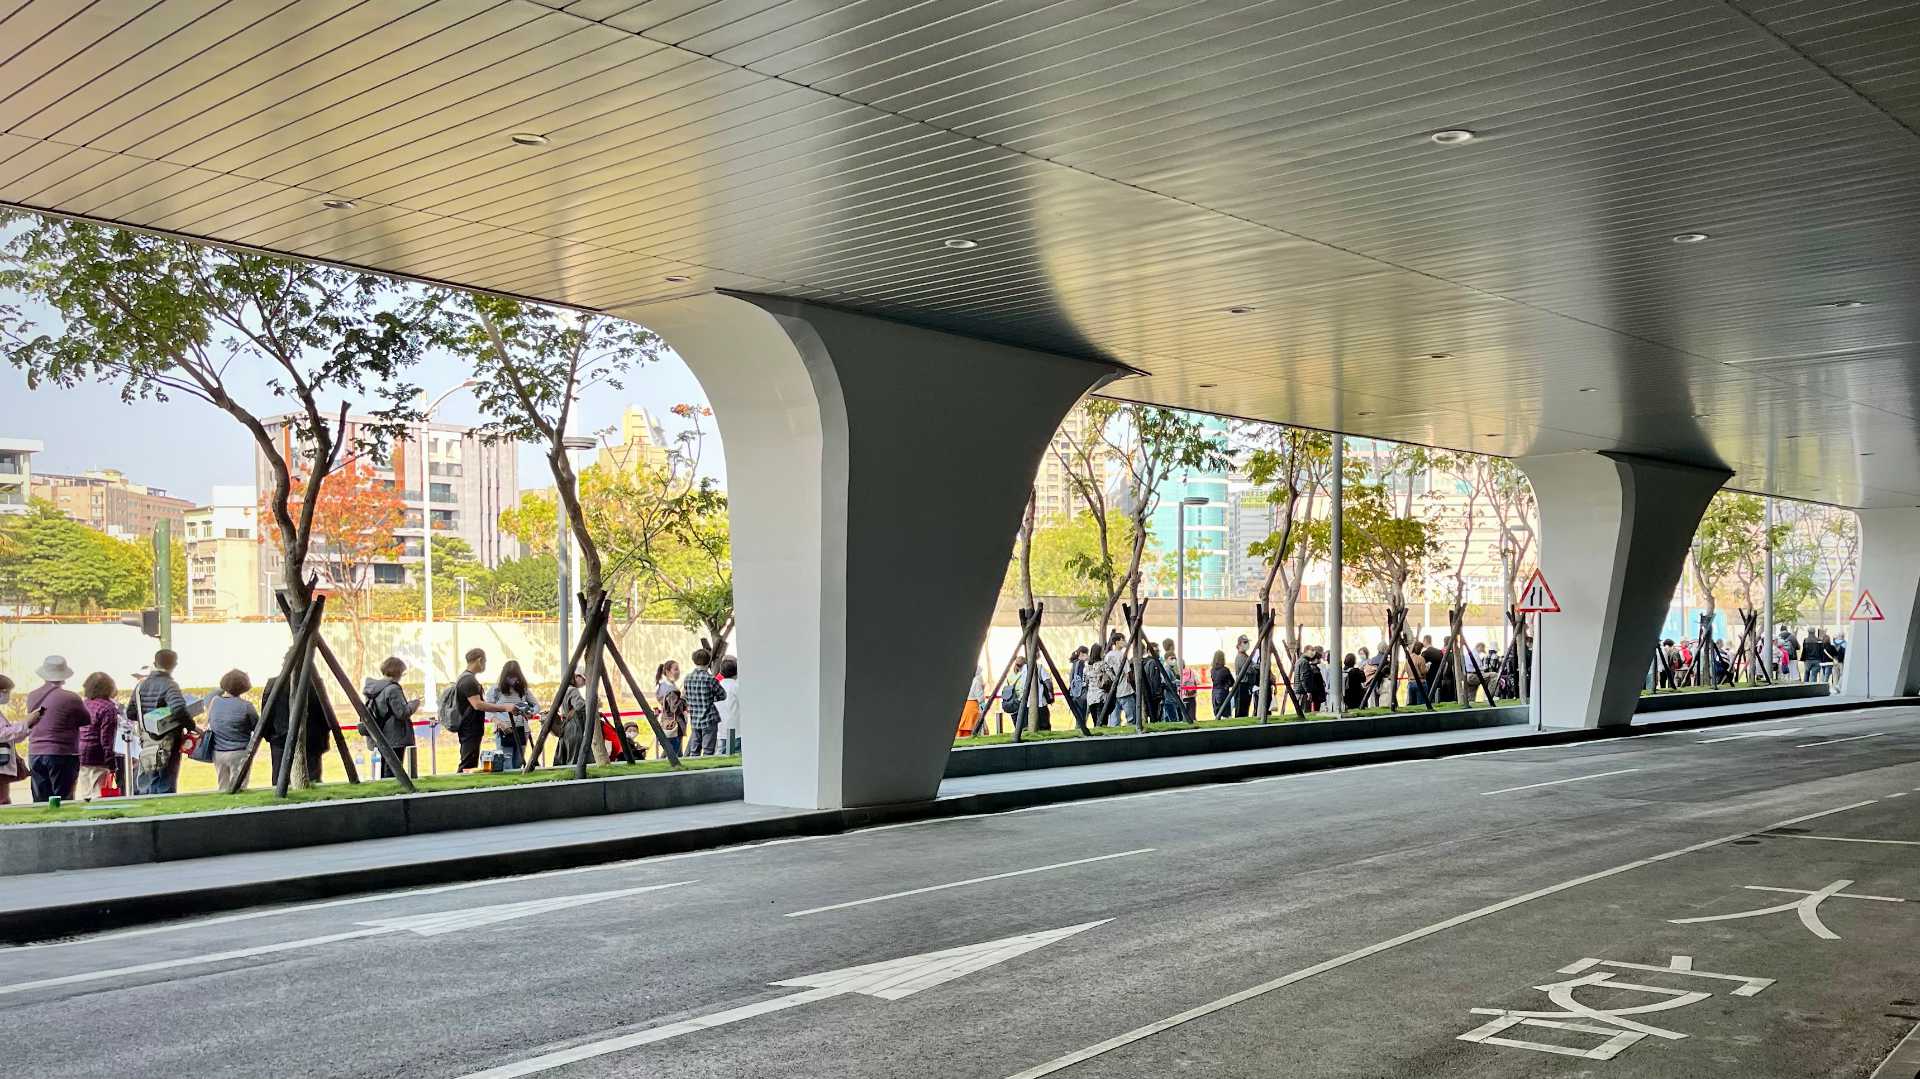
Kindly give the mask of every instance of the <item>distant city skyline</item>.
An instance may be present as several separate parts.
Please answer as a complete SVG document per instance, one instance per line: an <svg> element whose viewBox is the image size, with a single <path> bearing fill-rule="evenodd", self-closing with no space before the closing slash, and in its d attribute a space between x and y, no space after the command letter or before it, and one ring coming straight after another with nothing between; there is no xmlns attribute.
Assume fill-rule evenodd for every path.
<svg viewBox="0 0 1920 1079"><path fill-rule="evenodd" d="M209 504L214 486L253 483L254 442L241 426L199 400L177 398L163 405L150 401L122 402L118 383L95 383L68 389L45 386L29 391L23 374L10 364L0 362L0 398L9 404L0 420L0 437L37 439L46 447L34 456L33 471L80 475L88 470L118 469L134 482L160 487L199 506ZM585 435L617 425L629 404L666 418L673 403L707 401L707 395L683 360L669 350L660 360L629 376L623 389L597 388L581 401L579 430ZM452 356L436 353L409 374L410 380L434 395L467 377L468 371ZM236 377L236 396L262 416L286 411L284 403L264 391L264 378L245 383ZM435 412L435 419L458 424L478 424L484 420L471 395L455 394ZM551 484L545 459L537 447L520 447L519 478L528 488ZM22 295L0 291L0 305L14 305L41 325L58 325L57 316ZM717 435L709 440L701 472L724 480L724 452ZM342 398L329 395L324 402L334 408ZM357 408L368 403L362 398L349 398Z"/></svg>

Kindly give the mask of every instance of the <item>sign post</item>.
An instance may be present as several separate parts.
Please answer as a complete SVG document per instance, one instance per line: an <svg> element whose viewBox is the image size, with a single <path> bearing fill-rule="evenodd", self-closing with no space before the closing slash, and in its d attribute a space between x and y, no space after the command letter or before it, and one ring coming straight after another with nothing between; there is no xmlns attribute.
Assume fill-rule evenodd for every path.
<svg viewBox="0 0 1920 1079"><path fill-rule="evenodd" d="M1544 730L1544 719L1541 704L1542 640L1543 622L1538 616L1547 613L1559 613L1561 609L1541 569L1536 568L1522 589L1514 606L1515 611L1523 616L1521 631L1521 647L1526 648L1526 629L1524 614L1535 614L1531 658L1533 666L1528 704L1532 729Z"/></svg>
<svg viewBox="0 0 1920 1079"><path fill-rule="evenodd" d="M1868 591L1863 588L1849 617L1849 621L1858 627L1858 640L1849 640L1846 662L1848 673L1848 681L1859 686L1861 695L1868 697L1872 696L1870 664L1870 631L1872 623L1885 620L1885 616Z"/></svg>

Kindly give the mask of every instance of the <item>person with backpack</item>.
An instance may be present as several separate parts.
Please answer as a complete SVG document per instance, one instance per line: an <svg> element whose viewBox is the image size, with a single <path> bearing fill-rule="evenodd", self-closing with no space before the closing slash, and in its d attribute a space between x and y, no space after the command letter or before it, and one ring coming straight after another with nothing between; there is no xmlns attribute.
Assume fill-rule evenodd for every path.
<svg viewBox="0 0 1920 1079"><path fill-rule="evenodd" d="M688 704L678 685L680 670L678 662L670 659L656 667L656 698L659 704L659 720L666 742L674 758L682 755L688 720Z"/></svg>
<svg viewBox="0 0 1920 1079"><path fill-rule="evenodd" d="M12 783L28 775L23 752L20 743L30 738L30 730L23 724L10 722L4 715L0 715L0 805L12 804L9 789ZM10 703L15 683L4 674L0 674L0 707Z"/></svg>
<svg viewBox="0 0 1920 1079"><path fill-rule="evenodd" d="M179 659L173 650L163 649L155 652L149 673L135 686L127 707L127 715L139 731L140 749L134 786L136 795L169 794L176 792L181 758L181 746L186 734L196 730L185 697L172 675Z"/></svg>
<svg viewBox="0 0 1920 1079"><path fill-rule="evenodd" d="M419 699L408 699L398 683L408 667L400 658L390 656L380 664L380 677L367 679L363 686L363 695L368 715L398 757L407 763L410 772L417 773L417 759L408 753L416 744L412 720L422 703ZM385 761L376 750L370 753L374 776L387 778Z"/></svg>
<svg viewBox="0 0 1920 1079"><path fill-rule="evenodd" d="M478 767L481 742L485 734L487 714L511 714L514 706L488 702L478 675L485 670L487 657L484 649L474 648L465 653L466 667L454 685L442 696L439 719L443 727L451 730L457 735L460 748L458 771L467 772ZM452 727L446 726L449 718L455 720ZM453 706L449 717L449 702Z"/></svg>

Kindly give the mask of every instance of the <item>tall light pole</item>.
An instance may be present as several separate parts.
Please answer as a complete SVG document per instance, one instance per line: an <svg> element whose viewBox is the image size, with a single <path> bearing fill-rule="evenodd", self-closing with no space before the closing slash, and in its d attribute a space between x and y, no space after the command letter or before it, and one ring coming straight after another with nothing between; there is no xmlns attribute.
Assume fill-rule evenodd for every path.
<svg viewBox="0 0 1920 1079"><path fill-rule="evenodd" d="M571 629L572 594L573 590L572 573L574 541L563 501L556 487L555 501L556 521L556 559L558 566L558 622L560 663L564 665L572 652ZM578 490L578 462L573 457L574 452L592 449L597 444L593 438L582 436L565 436L562 440L562 447L574 469L576 499Z"/></svg>
<svg viewBox="0 0 1920 1079"><path fill-rule="evenodd" d="M431 488L427 426L435 410L455 393L477 385L477 380L466 379L449 388L431 401L422 412L416 427L421 488L419 493L422 515L422 556L424 600L423 658L424 700L429 708L438 706L434 670L435 654L433 644L434 600L432 558L432 521ZM437 723L430 725L430 770L437 775Z"/></svg>
<svg viewBox="0 0 1920 1079"><path fill-rule="evenodd" d="M1186 653L1184 629L1185 576L1184 569L1184 534L1188 507L1208 505L1210 498L1203 496L1188 496L1181 499L1178 508L1176 568L1176 648L1181 662L1184 666Z"/></svg>
<svg viewBox="0 0 1920 1079"><path fill-rule="evenodd" d="M1343 666L1344 594L1343 523L1345 439L1344 434L1336 433L1333 438L1330 484L1331 488L1330 527L1330 570L1327 608L1327 628L1330 651L1329 665L1341 683L1329 693L1336 717L1343 711L1345 675Z"/></svg>
<svg viewBox="0 0 1920 1079"><path fill-rule="evenodd" d="M1775 665L1772 659L1777 653L1775 644L1774 607L1776 574L1775 559L1774 532L1776 520L1776 507L1774 499L1770 495L1763 496L1765 505L1765 553L1764 632L1760 647L1762 669L1772 674Z"/></svg>

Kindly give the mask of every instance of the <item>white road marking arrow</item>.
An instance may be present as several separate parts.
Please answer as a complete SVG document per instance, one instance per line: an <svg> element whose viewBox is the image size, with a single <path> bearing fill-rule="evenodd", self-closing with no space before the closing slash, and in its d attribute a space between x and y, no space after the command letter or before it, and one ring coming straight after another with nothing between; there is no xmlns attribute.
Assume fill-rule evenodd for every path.
<svg viewBox="0 0 1920 1079"><path fill-rule="evenodd" d="M1783 737L1799 733L1803 728L1795 727L1741 733L1700 740L1696 744L1711 744L1728 741L1758 738Z"/></svg>
<svg viewBox="0 0 1920 1079"><path fill-rule="evenodd" d="M165 960L0 986L0 995L127 977L140 974L287 952L337 942L408 931L424 936L435 936L582 905L696 883L692 880L624 889L538 899L519 902L389 918L357 923L362 928L314 937Z"/></svg>
<svg viewBox="0 0 1920 1079"><path fill-rule="evenodd" d="M1111 921L1102 920L775 982L777 986L804 987L800 992L625 1035L575 1046L461 1077L465 1079L516 1079L582 1061L843 995L858 994L894 1001L1008 960Z"/></svg>

